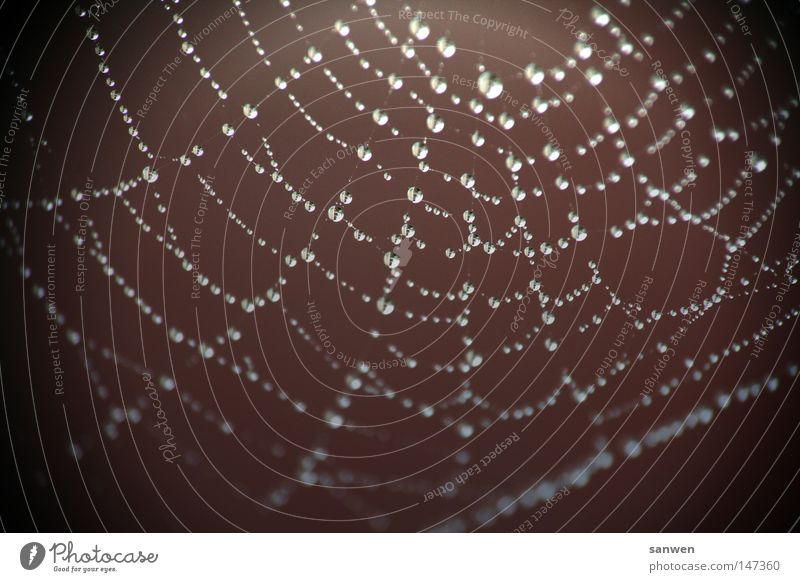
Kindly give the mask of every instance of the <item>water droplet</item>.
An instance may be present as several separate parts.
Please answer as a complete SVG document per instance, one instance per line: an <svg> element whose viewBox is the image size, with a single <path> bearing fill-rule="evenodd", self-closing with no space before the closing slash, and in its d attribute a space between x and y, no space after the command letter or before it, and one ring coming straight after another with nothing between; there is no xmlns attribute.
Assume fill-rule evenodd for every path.
<svg viewBox="0 0 800 582"><path fill-rule="evenodd" d="M445 125L443 119L438 115L432 112L427 118L427 127L434 133L438 133L443 130Z"/></svg>
<svg viewBox="0 0 800 582"><path fill-rule="evenodd" d="M418 40L425 40L429 36L430 32L429 26L420 19L416 17L410 21L409 25L409 29L412 34Z"/></svg>
<svg viewBox="0 0 800 582"><path fill-rule="evenodd" d="M587 238L588 234L587 230L583 227L575 223L571 230L571 234L573 239L579 242L584 240Z"/></svg>
<svg viewBox="0 0 800 582"><path fill-rule="evenodd" d="M372 115L373 121L380 126L385 125L388 121L388 116L385 111L379 109L375 109Z"/></svg>
<svg viewBox="0 0 800 582"><path fill-rule="evenodd" d="M148 166L149 167L145 167L142 173L143 178L149 183L153 183L158 180L159 174L155 169Z"/></svg>
<svg viewBox="0 0 800 582"><path fill-rule="evenodd" d="M407 191L407 196L410 201L415 204L421 202L423 198L423 193L421 189L417 187L410 187Z"/></svg>
<svg viewBox="0 0 800 582"><path fill-rule="evenodd" d="M441 55L445 58L449 58L453 56L456 52L456 48L455 44L450 41L445 37L440 37L437 42L437 49Z"/></svg>
<svg viewBox="0 0 800 582"><path fill-rule="evenodd" d="M328 210L328 217L334 222L339 222L343 220L344 216L344 210L342 206L337 204L332 206Z"/></svg>
<svg viewBox="0 0 800 582"><path fill-rule="evenodd" d="M495 99L503 92L503 84L498 76L488 71L484 71L478 78L478 85L479 91L489 99Z"/></svg>
<svg viewBox="0 0 800 582"><path fill-rule="evenodd" d="M371 150L368 145L360 144L357 149L357 156L363 161L368 161L372 158L372 154Z"/></svg>
<svg viewBox="0 0 800 582"><path fill-rule="evenodd" d="M389 298L385 297L380 297L376 303L376 306L379 312L384 315L388 315L393 312L395 308L393 302Z"/></svg>
<svg viewBox="0 0 800 582"><path fill-rule="evenodd" d="M428 153L428 149L427 145L423 142L417 141L412 146L412 154L418 159L420 160L425 159Z"/></svg>
<svg viewBox="0 0 800 582"><path fill-rule="evenodd" d="M245 116L249 119L255 119L258 114L257 108L250 104L245 104L243 107L243 112Z"/></svg>

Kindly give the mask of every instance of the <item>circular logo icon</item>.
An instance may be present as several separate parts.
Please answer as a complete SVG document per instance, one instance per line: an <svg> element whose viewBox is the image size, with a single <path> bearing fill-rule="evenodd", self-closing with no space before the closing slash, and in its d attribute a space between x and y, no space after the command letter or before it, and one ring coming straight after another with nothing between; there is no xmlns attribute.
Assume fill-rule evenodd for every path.
<svg viewBox="0 0 800 582"><path fill-rule="evenodd" d="M23 568L27 570L32 570L40 566L44 559L46 554L44 546L42 544L35 542L30 542L23 546L20 552L20 562Z"/></svg>

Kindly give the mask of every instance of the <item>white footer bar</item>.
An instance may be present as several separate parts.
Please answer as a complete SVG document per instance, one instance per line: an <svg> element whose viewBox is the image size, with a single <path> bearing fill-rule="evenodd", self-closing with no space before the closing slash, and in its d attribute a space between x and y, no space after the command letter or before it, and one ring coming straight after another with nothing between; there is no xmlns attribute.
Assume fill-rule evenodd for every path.
<svg viewBox="0 0 800 582"><path fill-rule="evenodd" d="M800 537L792 534L418 534L4 534L0 536L0 580L95 580L134 581L174 580L190 574L199 580L321 580L333 582L450 580L454 582L535 580L554 579L569 581L581 579L625 581L708 580L743 580L800 581Z"/></svg>

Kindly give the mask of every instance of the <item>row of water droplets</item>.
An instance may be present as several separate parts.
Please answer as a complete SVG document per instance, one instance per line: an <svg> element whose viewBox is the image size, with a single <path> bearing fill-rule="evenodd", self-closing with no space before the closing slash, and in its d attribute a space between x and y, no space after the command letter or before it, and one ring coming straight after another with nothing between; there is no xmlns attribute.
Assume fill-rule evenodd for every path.
<svg viewBox="0 0 800 582"><path fill-rule="evenodd" d="M558 394L539 402L537 407L528 405L519 407L512 410L504 411L477 395L472 395L468 385L458 396L434 405L423 403L416 403L410 398L404 398L400 401L405 408L419 408L426 416L443 417L439 420L447 426L453 418L445 411L452 406L472 403L487 411L485 417L476 424L482 427L488 426L499 414L503 420L516 419L532 415L535 408L542 410L554 403ZM679 221L701 224L704 229L711 229L715 236L721 236L729 240L731 237L715 231L705 222L722 210L735 196L736 188L731 188L730 192L713 208L706 212L695 215L683 210L672 195L651 185L648 178L640 175L638 179L652 197L667 201L678 214L667 218L667 224L674 224ZM107 275L122 289L125 295L135 301L144 314L149 316L154 324L159 325L163 324L163 316L158 314L137 295L132 287L128 285L123 277L110 265L97 232L92 230L93 246L91 252ZM148 166L142 171L142 179L147 184L154 184L158 178L158 168L161 160L154 155L142 139L137 128L133 124L127 109L120 103L119 110L132 138L138 142L138 150L148 159ZM143 232L150 233L152 228L139 214L135 206L127 199L140 185L140 179L134 178L115 187L98 189L94 195L98 198L109 195L115 195L123 203ZM361 390L393 399L394 390L386 385L375 372L364 372L352 373L348 372L347 387L354 392ZM171 340L177 343L186 342L190 347L198 349L202 357L226 367L239 376L243 373L242 369L214 351L212 346L202 344L189 333L172 328L169 334ZM486 99L490 100L497 97L502 90L502 79L488 71L482 71L478 78L479 89ZM173 227L167 225L168 241L160 234L155 234L156 239L164 244L165 248L171 251L187 270L192 267L185 261L185 253L177 242ZM426 125L433 134L441 133L445 125L445 120L435 112L435 108L429 105L417 94L412 92L411 96L418 104L427 109L434 109L428 114ZM460 365L450 365L441 369L446 372L466 374L473 366L478 367L484 357L471 351ZM248 362L246 373L248 381L260 383L264 390L271 390L272 384L261 378L251 356L245 355L241 361ZM428 149L434 142L423 139L414 142L412 153L419 161L421 171L429 171L429 166L424 161ZM240 303L246 311L250 311L256 306L265 306L266 302L257 298L252 302L226 294L225 301L230 304ZM419 21L411 21L410 32L419 40L424 40L431 30L428 25ZM453 42L443 37L437 43L437 47L443 58L448 58L454 54L457 49ZM203 147L197 144L190 153L183 154L170 160L186 166L191 164L191 156L200 157L203 152ZM100 71L106 78L106 84L112 88L111 97L113 101L121 101L121 94L114 88L115 84L105 63L101 62ZM213 79L209 71L201 67L200 72L202 77L208 80L212 88L217 91L220 99L227 100L229 96ZM640 215L625 225L628 230L640 225L650 224L658 227L657 218ZM565 385L571 386L576 399L582 399L591 392L591 385L581 388L565 376ZM720 288L705 301L699 317L714 304L725 298L724 289ZM240 226L248 236L253 236L253 225L249 226L231 210L227 208L228 218ZM473 174L465 172L459 181L463 186L474 194L478 192L475 188L476 179ZM407 58L415 58L419 61L421 71L430 73L430 69L426 69L417 52L406 43L401 48ZM379 109L374 109L372 116L377 126L381 127L389 124L389 115ZM221 346L227 341L234 342L240 339L241 333L233 329L228 331L227 337L218 337L215 342ZM594 190L603 192L604 186L602 181L594 185L577 185L576 190L580 195ZM439 76L431 79L431 89L436 94L443 94L448 90ZM524 350L524 344L519 341L503 346L501 353L512 354ZM359 159L367 163L373 157L368 142L359 146ZM305 59L307 64L319 63L323 57L319 51L308 49ZM422 193L412 186L408 188L408 197L411 204L423 202ZM257 109L253 105L243 104L242 113L246 119L253 120L257 118ZM95 43L97 55L104 58L104 52L99 44L99 34L93 28L87 35ZM726 138L733 141L737 140L735 130L715 130L715 136L719 136L718 141ZM486 143L486 137L477 132L471 135L469 142L478 149ZM308 341L312 339L310 335L296 319L290 318L293 328ZM471 426L460 423L456 428L463 438L469 438L475 432ZM542 82L545 74L534 67L529 75L532 84L536 85ZM349 26L339 21L334 27L334 31L343 38L349 37ZM506 233L527 232L524 226L524 218L519 217L515 225L509 227ZM605 310L610 310L616 305L623 305L627 304L614 295L610 288L606 287L611 297ZM194 48L183 43L182 48L184 54L192 55L192 60L199 65L201 61ZM512 180L516 181L513 175L522 168L517 160L512 159L509 163L502 164L512 173ZM764 224L769 216L784 195L782 190L780 195L758 223L758 227ZM209 277L203 276L204 284L213 294L220 294L221 290L219 286L209 281ZM398 90L402 85L402 79L387 75L391 90ZM270 159L269 163L276 172L279 165L271 154L271 150L264 139L263 145ZM329 424L334 428L345 423L341 411L327 417L339 419ZM478 115L483 111L484 105L472 99L470 106L472 113ZM620 129L614 120L606 123L606 131L609 136L614 134ZM554 101L539 101L536 110L542 113L550 106L556 106ZM357 241L361 235L371 243L374 238L367 234L357 234L365 231L348 224L353 230ZM592 148L602 142L605 136L597 133L587 145ZM279 299L278 289L286 281L277 281L270 301L275 302ZM503 129L510 129L509 125L513 128L513 123L507 115L498 122ZM306 261L311 256L310 262L314 261L313 252L307 248L299 253ZM328 210L328 217L335 222L341 221L338 209L332 213ZM347 398L339 398L338 407L344 410L350 405ZM628 167L636 162L622 156L621 167ZM348 204L349 193L340 195L341 208ZM780 108L776 114L782 118L788 117L788 108ZM350 145L330 134L329 139L341 146ZM748 343L746 338L734 344L736 352ZM378 28L387 31L388 27L372 14ZM597 86L602 80L595 75L589 75L591 84ZM615 238L621 235L621 227L611 227L611 233ZM591 318L593 323L599 325L604 314L596 314ZM667 130L661 138L661 144L675 135ZM162 385L168 389L172 382L167 376L162 376ZM498 205L504 199L490 197L484 201ZM67 232L72 230L68 222L59 217L59 221ZM579 156L585 154L587 146L576 146L576 152ZM178 26L183 26L183 17L174 14L174 21ZM232 138L231 125L223 127L223 134ZM686 185L679 182L671 189L676 194ZM635 117L628 117L626 124L629 128L635 127ZM754 168L758 171L764 170L764 161L758 160ZM585 47L576 47L580 59L587 53ZM610 182L617 180L617 175L613 172L604 178ZM460 98L453 94L450 101L456 106L460 104ZM544 157L553 163L558 158L551 152ZM326 75L332 83L336 83L335 76L329 69ZM280 183L283 177L273 172L271 176L275 182ZM191 408L199 413L201 406L198 401L194 401ZM560 71L550 72L557 82L562 75ZM525 199L518 190L515 196L516 202L521 202ZM471 214L464 213L464 221L471 225ZM657 79L653 81L653 89L658 92L660 84ZM77 342L77 332L71 329L69 336ZM256 48L261 49L251 30L250 34ZM111 416L122 422L119 411L115 411ZM224 432L232 430L230 426L219 423ZM677 376L664 383L668 387L677 380ZM448 256L456 252L468 251L466 247L451 251ZM759 123L758 127L751 127L754 131L760 128L766 128L767 124ZM794 176L786 179L787 187L793 184ZM572 292L588 292L586 285ZM480 246L488 253L491 246L486 247L487 240ZM328 273L332 273L316 261L316 266ZM215 196L218 205L225 205L221 197ZM342 285L355 292L355 287L343 282ZM44 201L42 206L46 211L53 209ZM741 75L740 77L742 85L750 76ZM400 136L399 130L391 127L393 135ZM595 277L599 274L595 266L590 266ZM312 119L304 114L305 119L316 128ZM348 96L355 104L356 109L360 110L358 101ZM298 101L290 97L295 107L301 107ZM668 315L677 316L679 310L671 310ZM351 40L347 47L357 51L354 44ZM524 290L517 290L515 297L519 299ZM186 37L186 32L180 27L179 36ZM797 104L794 100L789 102L789 107L795 108ZM41 288L36 288L37 295L44 297ZM207 419L215 417L209 411L205 411ZM585 238L585 234L578 230L579 234L576 239ZM303 413L303 407L295 404L294 408ZM191 401L191 395L184 392L182 396ZM275 82L279 90L285 90L281 83ZM311 207L305 208L312 213L315 209L311 201ZM730 90L723 90L725 96L730 98ZM292 187L286 187L287 192L297 192ZM240 10L240 15L247 26L244 13ZM258 241L260 246L267 246L263 239ZM277 248L269 248L274 255L278 253ZM409 309L405 314L413 318L413 313ZM546 252L549 247L541 247L539 252ZM557 299L553 313L560 306ZM277 397L285 400L285 396L281 392ZM643 116L639 111L636 115L640 118L646 115L646 110ZM447 318L444 323L450 324L453 319ZM128 418L135 414L131 411L127 411ZM465 346L470 344L469 338L465 338ZM706 367L713 362L710 355ZM394 37L387 32L390 43ZM163 205L159 205L159 211L164 213ZM535 252L529 256L532 264ZM546 493L547 487L543 487L541 494ZM409 280L407 284L412 287L414 282ZM491 304L496 303L490 298L486 298ZM506 304L510 302L508 297L503 299ZM497 148L498 153L502 156L504 152ZM744 289L739 294L746 294L748 290ZM267 58L264 65L271 66ZM153 196L158 199L157 192L152 192ZM331 362L331 367L336 367L336 362ZM436 415L437 409L441 410L442 414ZM630 363L622 360L622 366ZM393 263L391 255L387 262ZM261 173L255 164L256 173ZM649 322L658 318L654 317L647 320ZM673 75L673 81L678 82L677 78ZM570 216L570 222L575 223L574 219ZM441 212L446 218L448 212ZM290 266L292 259L285 263ZM699 418L708 420L706 415ZM288 2L284 2L284 6L289 7ZM606 456L604 462L611 461ZM480 519L480 514L476 514L476 519ZM526 339L530 339L531 335L527 334ZM465 292L470 287L466 284ZM567 100L569 96L565 96L563 100ZM450 176L446 172L442 172L446 176ZM606 19L599 17L601 22ZM492 115L487 112L487 118ZM566 67L570 67L569 60ZM660 394L664 395L663 388ZM171 7L165 3L166 8ZM650 101L655 102L651 96ZM758 261L756 256L753 261ZM310 201L304 200L304 204Z"/></svg>

